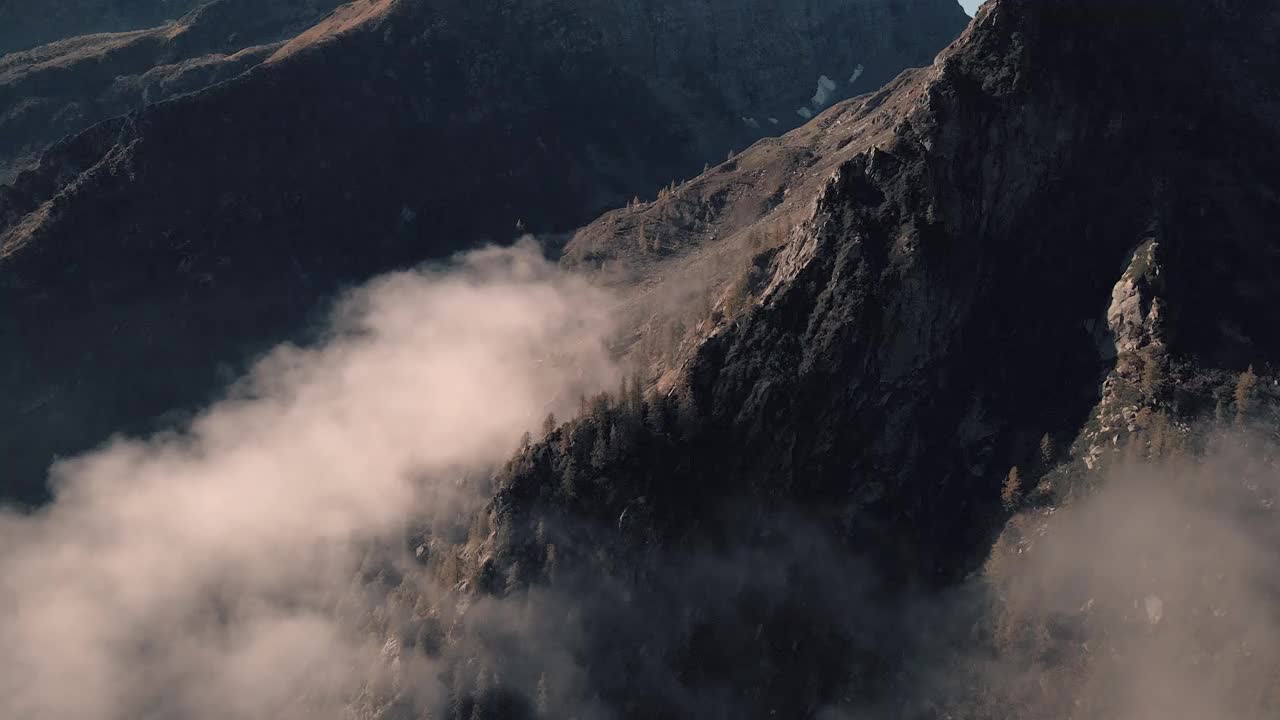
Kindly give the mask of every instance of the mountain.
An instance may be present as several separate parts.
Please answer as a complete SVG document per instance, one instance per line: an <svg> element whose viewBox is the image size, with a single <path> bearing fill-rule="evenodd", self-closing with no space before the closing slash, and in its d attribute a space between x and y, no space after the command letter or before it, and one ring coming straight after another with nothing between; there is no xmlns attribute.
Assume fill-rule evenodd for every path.
<svg viewBox="0 0 1280 720"><path fill-rule="evenodd" d="M1274 631L1274 574L1241 558L1274 554L1276 368L1280 345L1271 316L1277 301L1280 141L1280 9L1267 1L995 0L930 68L907 71L877 93L844 102L780 139L767 139L656 199L610 213L573 235L563 260L626 294L637 383L584 402L580 415L515 453L468 542L434 547L426 572L463 565L462 594L498 599L553 592L585 635L575 646L591 692L618 717L1059 717L1205 716L1266 717L1275 712ZM502 717L488 687L458 681L454 704ZM1256 422L1264 433L1213 460L1218 435ZM1145 480L1122 480L1132 462L1151 462ZM1090 501L1103 477L1119 474L1117 490ZM500 678L512 665L496 655L481 663Z"/></svg>
<svg viewBox="0 0 1280 720"><path fill-rule="evenodd" d="M219 0L203 5L170 24L149 29L77 37L0 57L0 107L8 108L0 117L0 181L12 180L20 170L34 164L44 150L66 135L77 133L101 121L235 77L270 57L290 38L341 3L336 0L278 0L271 3Z"/></svg>
<svg viewBox="0 0 1280 720"><path fill-rule="evenodd" d="M0 5L0 54L23 50L62 39L96 33L125 31L148 27L179 17L199 4L201 0L52 0L40 4L38 10L28 3L17 0L10 0Z"/></svg>
<svg viewBox="0 0 1280 720"><path fill-rule="evenodd" d="M617 71L603 61L630 46L614 37L564 50L564 5L491 4L464 26L428 23L433 49L469 68L540 67L537 62L480 63L507 32L535 38L543 84L574 70L563 98L595 97L589 117L533 110L481 84L468 118L422 106L439 164L409 199L397 173L426 168L426 142L395 121L397 83L414 64L375 62L390 47L415 60L397 29L424 27L422 5L349 4L237 79L101 124L55 147L5 192L5 339L25 343L5 376L8 396L37 397L3 431L35 446L48 419L86 418L78 438L166 405L145 392L185 384L216 359L297 327L316 297L379 267L525 228L559 230L614 192L618 207L566 235L554 269L527 243L376 282L341 307L329 342L282 348L227 400L179 431L116 446L61 468L59 497L39 512L0 514L2 603L0 649L19 659L0 696L15 713L71 719L132 716L518 720L556 718L1250 719L1280 712L1280 530L1280 342L1273 325L1280 193L1280 11L1271 0L991 0L929 67L902 72L877 91L839 102L784 136L758 140L689 180L664 183L649 170L750 124L701 125L714 111L679 113L659 74ZM682 132L617 138L610 176L578 140L603 116L620 132L651 116ZM550 416L503 461L491 454L587 383L596 388L616 362L630 370L615 391L583 396L567 423ZM354 95L303 94L301 78L344 75ZM557 158L511 164L530 128ZM643 201L599 179L654 184ZM394 221L399 234L333 238ZM495 133L497 109L524 120ZM113 403L96 416L70 401ZM597 341L613 330L612 359Z"/></svg>
<svg viewBox="0 0 1280 720"><path fill-rule="evenodd" d="M966 547L981 555L989 545L981 518L999 519L999 482L1010 467L1034 456L1045 433L1064 446L1150 364L1152 376L1191 371L1236 373L1274 363L1280 341L1270 329L1268 277L1280 259L1268 238L1280 207L1270 173L1278 163L1275 40L1244 25L1277 18L1245 2L1229 3L1230 13L1183 7L1157 19L1144 2L1126 3L1101 24L1088 0L1027 3L1011 0L993 5L931 68L907 71L877 93L843 103L780 139L767 139L655 201L609 213L571 238L563 261L626 290L641 332L633 353L665 393L686 393L693 409L733 451L712 451L718 470L743 485L828 504L834 493L874 498L875 515L916 540L924 575L964 572ZM1160 399L1191 415L1206 408L1184 391ZM663 297L702 297L672 310ZM1122 59L1128 72L1104 70Z"/></svg>
<svg viewBox="0 0 1280 720"><path fill-rule="evenodd" d="M346 5L281 45L251 46L232 55L179 59L226 47L220 15L243 16L249 7L223 0L161 30L64 43L8 58L14 77L44 78L30 62L51 54L54 72L84 88L86 101L59 99L95 118L122 107L157 81L162 101L102 122L52 145L37 164L0 189L0 383L6 396L2 453L28 496L51 457L88 448L114 431L142 432L158 415L196 405L222 385L242 360L301 329L332 291L376 273L521 233L564 231L697 169L766 134L797 125L822 106L882 82L907 65L927 62L967 20L952 0L825 0L796 7L761 1L694 3L459 2L360 0ZM167 53L177 62L104 85L88 76L134 72ZM33 143L52 136L42 113L31 110ZM264 42L283 25L263 21L261 39L244 29L243 42ZM140 56L132 66L103 49L104 42ZM94 47L83 66L73 59L82 42ZM91 100L124 92L119 105ZM188 78L205 89L180 95Z"/></svg>

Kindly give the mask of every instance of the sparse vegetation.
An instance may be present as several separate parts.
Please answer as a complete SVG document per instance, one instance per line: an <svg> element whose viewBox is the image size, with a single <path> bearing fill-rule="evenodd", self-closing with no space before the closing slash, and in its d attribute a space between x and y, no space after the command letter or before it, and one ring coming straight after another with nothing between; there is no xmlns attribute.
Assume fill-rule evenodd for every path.
<svg viewBox="0 0 1280 720"><path fill-rule="evenodd" d="M1017 467L1015 465L1008 473L1002 485L1001 494L1001 501L1004 508L1011 511L1017 507L1021 502L1023 496L1022 481Z"/></svg>
<svg viewBox="0 0 1280 720"><path fill-rule="evenodd" d="M1040 460L1043 465L1047 466L1052 463L1056 455L1056 447L1052 437L1046 432L1042 437L1039 446L1039 450Z"/></svg>
<svg viewBox="0 0 1280 720"><path fill-rule="evenodd" d="M1236 419L1238 423L1243 423L1250 411L1254 393L1259 380L1254 372L1253 366L1249 366L1247 370L1239 376L1235 386L1233 395L1236 409Z"/></svg>

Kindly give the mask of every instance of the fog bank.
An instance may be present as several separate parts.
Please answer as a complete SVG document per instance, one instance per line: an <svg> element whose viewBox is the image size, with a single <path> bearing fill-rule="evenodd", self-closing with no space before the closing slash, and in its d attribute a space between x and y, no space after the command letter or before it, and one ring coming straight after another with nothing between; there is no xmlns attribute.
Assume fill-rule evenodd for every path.
<svg viewBox="0 0 1280 720"><path fill-rule="evenodd" d="M445 267L392 274L353 292L336 307L328 340L314 347L281 346L188 427L147 439L117 439L99 450L51 468L56 500L36 514L0 513L0 717L79 719L324 717L336 713L378 649L333 619L333 604L349 593L361 543L395 537L409 517L462 511L480 500L459 478L507 458L524 432L536 428L547 412L565 413L577 404L578 394L611 384L616 374L605 350L610 302L600 291L546 263L532 243L473 252Z"/></svg>

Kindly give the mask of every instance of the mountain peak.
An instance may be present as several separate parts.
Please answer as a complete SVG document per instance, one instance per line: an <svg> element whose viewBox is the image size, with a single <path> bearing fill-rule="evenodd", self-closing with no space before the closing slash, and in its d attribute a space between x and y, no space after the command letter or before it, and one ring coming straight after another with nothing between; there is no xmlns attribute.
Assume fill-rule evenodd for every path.
<svg viewBox="0 0 1280 720"><path fill-rule="evenodd" d="M677 334L659 350L642 342L628 347L643 368L662 376L661 389L685 388L717 438L714 466L746 487L827 504L835 497L851 498L829 511L867 519L859 543L912 549L922 574L965 572L983 557L1000 517L998 484L1041 437L1075 437L1089 416L1109 412L1141 363L1134 353L1203 368L1209 375L1280 359L1280 341L1270 329L1268 277L1280 270L1267 239L1280 214L1268 177L1280 164L1272 35L1242 32L1249 23L1275 24L1280 13L1268 4L1243 0L1215 10L1198 3L997 0L986 4L967 31L925 69L908 71L877 93L844 102L778 140L765 140L659 198L609 215L578 232L566 249L567 264L595 271L628 293L627 312L644 337ZM670 296L708 298L699 313L662 302ZM1092 452L1096 438L1085 432L1080 453ZM1208 401L1186 397L1186 413Z"/></svg>

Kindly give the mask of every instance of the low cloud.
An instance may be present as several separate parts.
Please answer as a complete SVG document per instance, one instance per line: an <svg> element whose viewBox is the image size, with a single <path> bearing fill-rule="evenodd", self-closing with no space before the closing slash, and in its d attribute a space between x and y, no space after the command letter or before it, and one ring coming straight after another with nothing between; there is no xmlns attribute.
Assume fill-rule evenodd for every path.
<svg viewBox="0 0 1280 720"><path fill-rule="evenodd" d="M982 576L948 592L917 597L886 588L825 523L772 506L729 515L722 546L705 542L598 553L614 530L546 521L547 540L584 565L563 569L557 582L501 596L441 592L404 540L425 523L443 547L460 540L490 492L484 479L548 413L571 416L581 393L614 386L618 375L604 344L612 336L611 297L543 261L535 246L473 252L444 267L386 276L351 294L336 307L328 340L311 347L280 347L190 426L144 440L123 439L52 469L57 499L38 513L0 512L0 717L71 720L385 717L448 709L476 717L607 717L620 708L657 708L678 716L952 717L1231 720L1272 716L1280 701L1280 532L1274 518L1280 483L1275 444L1238 431L1216 439L1204 455L1120 466L1071 504L1025 512L1008 526Z"/></svg>
<svg viewBox="0 0 1280 720"><path fill-rule="evenodd" d="M332 608L350 594L362 544L395 539L410 518L457 515L481 501L465 479L504 459L548 412L568 413L581 393L610 385L617 375L603 344L611 330L607 295L545 262L535 246L525 242L513 248L474 251L446 267L388 275L349 295L336 307L329 339L314 347L281 347L264 359L226 398L180 430L143 440L118 439L97 451L52 468L56 500L35 514L0 513L0 716L62 720L169 717L226 720L334 715L376 661L380 643L338 623Z"/></svg>
<svg viewBox="0 0 1280 720"><path fill-rule="evenodd" d="M1085 498L1063 508L1034 511L1016 519L997 546L987 573L995 604L990 623L993 655L970 660L985 694L987 716L1035 718L1081 717L1132 720L1232 720L1273 716L1280 703L1280 680L1273 671L1280 663L1280 537L1275 510L1280 491L1275 446L1259 436L1235 432L1215 438L1205 454L1126 464L1107 473L1101 485Z"/></svg>

